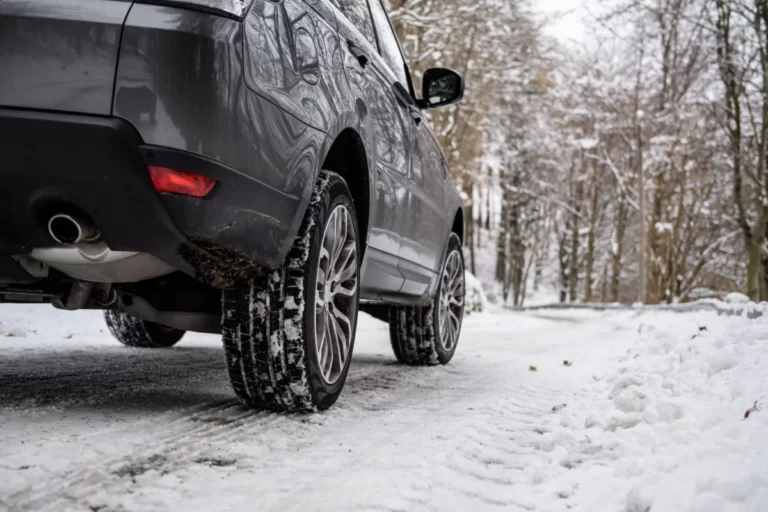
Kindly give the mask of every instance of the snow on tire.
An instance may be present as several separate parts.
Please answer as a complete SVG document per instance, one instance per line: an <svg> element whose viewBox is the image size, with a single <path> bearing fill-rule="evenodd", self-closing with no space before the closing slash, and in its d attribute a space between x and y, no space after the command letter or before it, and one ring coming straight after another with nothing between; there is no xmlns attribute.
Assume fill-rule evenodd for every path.
<svg viewBox="0 0 768 512"><path fill-rule="evenodd" d="M142 320L117 310L105 310L104 315L107 326L111 334L121 343L129 347L150 348L168 348L176 344L184 335L185 331L169 327L152 322Z"/></svg>
<svg viewBox="0 0 768 512"><path fill-rule="evenodd" d="M322 170L297 237L284 263L280 268L223 291L223 307L222 332L230 381L239 400L250 407L284 411L313 411L326 409L335 403L344 385L353 349L358 307L359 239L354 205L345 181L335 173Z"/></svg>
<svg viewBox="0 0 768 512"><path fill-rule="evenodd" d="M458 342L463 316L466 287L464 281L464 264L461 241L455 233L450 234L446 254L435 297L429 306L394 306L390 308L390 340L396 357L401 363L413 365L430 365L447 364L454 355Z"/></svg>

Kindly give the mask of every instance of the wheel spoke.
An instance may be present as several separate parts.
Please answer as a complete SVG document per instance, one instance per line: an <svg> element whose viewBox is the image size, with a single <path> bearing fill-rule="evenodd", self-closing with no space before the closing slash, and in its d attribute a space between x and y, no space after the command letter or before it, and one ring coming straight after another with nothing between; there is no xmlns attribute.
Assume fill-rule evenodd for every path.
<svg viewBox="0 0 768 512"><path fill-rule="evenodd" d="M342 283L348 280L355 275L357 269L356 260L356 250L354 244L350 244L344 250L346 254L340 260L341 264L336 266L336 272L335 281Z"/></svg>
<svg viewBox="0 0 768 512"><path fill-rule="evenodd" d="M457 332L455 326L451 323L453 322L449 322L449 326L448 331L449 332L448 341L446 349L451 350L454 346L456 342Z"/></svg>
<svg viewBox="0 0 768 512"><path fill-rule="evenodd" d="M448 315L449 325L451 327L458 328L459 324L459 319L457 315L453 311L449 309L448 311Z"/></svg>
<svg viewBox="0 0 768 512"><path fill-rule="evenodd" d="M458 257L455 252L452 255L452 260L451 262L452 266L450 279L453 284L457 280L458 274L460 270L460 266L458 263Z"/></svg>
<svg viewBox="0 0 768 512"><path fill-rule="evenodd" d="M344 361L344 347L346 343L346 337L342 331L333 313L329 317L330 330L333 334L331 340L332 342L330 346L331 362L330 369L333 371L340 372L343 367Z"/></svg>
<svg viewBox="0 0 768 512"><path fill-rule="evenodd" d="M334 325L335 337L336 343L334 349L334 357L338 365L339 372L343 367L346 360L347 343L348 337L339 321L338 316L334 314L331 321Z"/></svg>
<svg viewBox="0 0 768 512"><path fill-rule="evenodd" d="M333 315L329 310L327 317L327 327L329 335L328 340L329 345L331 350L330 351L331 355L333 353L333 349L336 342L335 339L336 338L335 323L333 320Z"/></svg>
<svg viewBox="0 0 768 512"><path fill-rule="evenodd" d="M464 286L463 281L464 280L459 277L457 277L457 278L452 284L450 289L450 293L453 295L463 295L463 290Z"/></svg>
<svg viewBox="0 0 768 512"><path fill-rule="evenodd" d="M357 290L357 283L356 281L350 284L347 288L340 283L336 288L335 295L345 297L353 297Z"/></svg>
<svg viewBox="0 0 768 512"><path fill-rule="evenodd" d="M350 338L352 331L352 325L350 319L340 311L336 308L334 308L333 318L336 324L336 327L343 336L345 342ZM347 347L345 346L341 348L344 356L343 359L346 359L346 351Z"/></svg>
<svg viewBox="0 0 768 512"><path fill-rule="evenodd" d="M323 373L328 372L326 368L328 360L328 347L330 340L329 323L327 317L327 310L325 313L324 329L323 330L322 342L318 349L319 361L321 370Z"/></svg>
<svg viewBox="0 0 768 512"><path fill-rule="evenodd" d="M329 374L333 369L333 357L334 351L333 349L334 337L332 333L332 328L330 326L333 322L328 321L329 327L329 332L328 341L325 346L325 364L323 368L324 374Z"/></svg>

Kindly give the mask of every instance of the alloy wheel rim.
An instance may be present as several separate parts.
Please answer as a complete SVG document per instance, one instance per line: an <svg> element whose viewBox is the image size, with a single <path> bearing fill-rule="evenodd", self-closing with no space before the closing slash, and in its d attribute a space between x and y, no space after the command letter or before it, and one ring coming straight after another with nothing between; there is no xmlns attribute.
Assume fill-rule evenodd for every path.
<svg viewBox="0 0 768 512"><path fill-rule="evenodd" d="M458 251L452 251L447 258L441 279L440 296L438 315L440 340L444 349L449 352L457 345L463 315L465 292L463 263Z"/></svg>
<svg viewBox="0 0 768 512"><path fill-rule="evenodd" d="M315 291L315 341L317 360L323 378L327 384L333 384L338 381L349 357L354 327L354 321L357 305L358 273L356 237L351 212L343 205L338 205L331 213L326 224L320 250Z"/></svg>

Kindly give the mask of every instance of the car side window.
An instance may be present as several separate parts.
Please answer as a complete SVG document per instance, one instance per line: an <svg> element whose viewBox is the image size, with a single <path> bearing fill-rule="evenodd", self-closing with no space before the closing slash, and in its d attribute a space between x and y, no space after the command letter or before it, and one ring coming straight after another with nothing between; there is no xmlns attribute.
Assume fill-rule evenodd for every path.
<svg viewBox="0 0 768 512"><path fill-rule="evenodd" d="M380 39L382 56L395 74L403 87L407 90L409 90L408 78L406 72L406 67L401 50L396 37L383 6L381 0L369 0L374 21Z"/></svg>
<svg viewBox="0 0 768 512"><path fill-rule="evenodd" d="M376 40L370 13L366 0L331 0L332 2L343 15L357 28L370 44L376 47Z"/></svg>

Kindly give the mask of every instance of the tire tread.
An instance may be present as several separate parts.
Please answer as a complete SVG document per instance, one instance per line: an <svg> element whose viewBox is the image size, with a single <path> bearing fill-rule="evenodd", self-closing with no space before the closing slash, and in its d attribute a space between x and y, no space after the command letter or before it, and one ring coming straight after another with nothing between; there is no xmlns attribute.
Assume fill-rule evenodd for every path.
<svg viewBox="0 0 768 512"><path fill-rule="evenodd" d="M166 332L157 332L157 329L152 329L150 323L118 310L104 310L104 317L109 331L119 342L126 346L138 348L168 348L174 345L184 336L185 332L181 330L176 329Z"/></svg>
<svg viewBox="0 0 768 512"><path fill-rule="evenodd" d="M447 363L453 355L442 361L438 351L439 335L435 327L435 320L434 316L436 311L435 302L427 306L390 306L389 324L390 328L390 339L394 354L400 363L417 366L431 366ZM451 233L448 245L449 253L452 246L457 246L460 250L461 244L457 234Z"/></svg>
<svg viewBox="0 0 768 512"><path fill-rule="evenodd" d="M318 406L313 402L307 368L304 323L310 240L326 192L335 184L344 180L335 173L322 170L296 240L281 268L256 277L239 287L226 290L223 294L223 334L230 378L238 400L251 407L283 411L316 411Z"/></svg>

